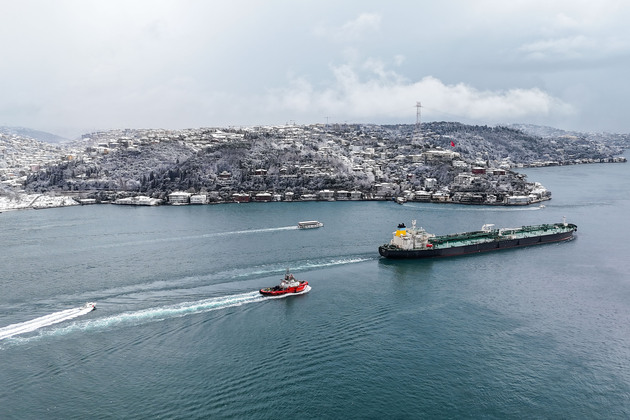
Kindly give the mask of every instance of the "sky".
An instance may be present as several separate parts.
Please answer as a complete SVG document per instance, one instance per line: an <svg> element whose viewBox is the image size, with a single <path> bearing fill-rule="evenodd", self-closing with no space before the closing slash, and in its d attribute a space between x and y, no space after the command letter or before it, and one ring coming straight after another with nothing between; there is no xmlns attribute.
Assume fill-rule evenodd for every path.
<svg viewBox="0 0 630 420"><path fill-rule="evenodd" d="M73 138L92 131L123 128L184 128L331 123L415 124L420 110L420 121L452 121L484 125L527 123L581 131L630 132L627 103L630 97L630 2L626 0L412 0L408 1L250 0L20 0L0 0L0 125L26 127Z"/></svg>

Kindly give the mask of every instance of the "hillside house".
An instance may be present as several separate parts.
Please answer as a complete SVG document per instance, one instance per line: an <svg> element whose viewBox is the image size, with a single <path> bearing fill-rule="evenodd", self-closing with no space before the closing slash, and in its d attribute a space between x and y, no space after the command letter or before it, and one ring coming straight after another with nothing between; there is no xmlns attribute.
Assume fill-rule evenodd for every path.
<svg viewBox="0 0 630 420"><path fill-rule="evenodd" d="M177 191L168 195L168 199L170 204L175 205L184 205L189 204L191 194L186 192Z"/></svg>
<svg viewBox="0 0 630 420"><path fill-rule="evenodd" d="M317 193L319 200L333 201L334 199L334 195L335 195L334 191L330 190L322 190Z"/></svg>
<svg viewBox="0 0 630 420"><path fill-rule="evenodd" d="M350 199L350 192L345 190L340 190L335 193L335 199L339 201L345 201Z"/></svg>
<svg viewBox="0 0 630 420"><path fill-rule="evenodd" d="M195 194L197 195L192 195L190 198L190 204L207 204L208 202L208 200L207 195L203 194Z"/></svg>

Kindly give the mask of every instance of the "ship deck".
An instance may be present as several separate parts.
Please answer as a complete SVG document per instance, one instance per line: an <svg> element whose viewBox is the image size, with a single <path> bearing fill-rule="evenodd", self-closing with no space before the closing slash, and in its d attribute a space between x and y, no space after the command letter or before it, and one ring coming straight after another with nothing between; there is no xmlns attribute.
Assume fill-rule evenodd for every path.
<svg viewBox="0 0 630 420"><path fill-rule="evenodd" d="M504 229L496 229L489 231L478 231L456 234L437 236L429 239L429 243L431 243L435 249L439 249L464 246L482 243L498 241L510 239L521 239L555 234L564 232L575 229L575 225L569 224L565 226L564 224L546 224L534 226L524 226L520 228Z"/></svg>

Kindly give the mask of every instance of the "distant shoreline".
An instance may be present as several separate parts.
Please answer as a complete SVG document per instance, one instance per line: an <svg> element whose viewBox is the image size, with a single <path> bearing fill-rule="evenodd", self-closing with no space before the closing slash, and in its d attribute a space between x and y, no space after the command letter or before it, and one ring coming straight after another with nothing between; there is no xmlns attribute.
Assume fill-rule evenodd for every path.
<svg viewBox="0 0 630 420"><path fill-rule="evenodd" d="M93 205L104 205L111 204L119 206L147 207L180 206L193 206L235 204L266 203L274 202L279 203L335 202L367 202L378 201L391 202L396 204L395 197L347 200L322 199L312 200L272 201L251 201L245 202L233 201L220 201L204 203L163 203L150 205L146 204L133 204L127 203L123 204L111 202L93 202L83 203L74 197L66 195L26 194L19 195L19 193L17 198L11 199L7 197L0 197L0 213L5 212L23 210L38 210L54 208ZM542 202L551 200L550 196L538 199L533 199L526 203L487 203L451 201L423 200L411 200L405 202L407 203L421 203L475 206L504 207L525 207L542 203Z"/></svg>

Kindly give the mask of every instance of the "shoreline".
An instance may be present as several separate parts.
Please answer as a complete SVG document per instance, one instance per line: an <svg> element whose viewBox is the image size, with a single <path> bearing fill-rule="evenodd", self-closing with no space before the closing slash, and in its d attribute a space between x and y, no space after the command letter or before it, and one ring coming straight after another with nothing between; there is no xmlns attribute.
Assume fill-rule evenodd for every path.
<svg viewBox="0 0 630 420"><path fill-rule="evenodd" d="M0 213L5 212L23 210L39 210L53 208L93 205L111 204L121 206L145 207L166 206L189 206L212 205L235 204L264 203L279 202L283 203L322 202L339 202L390 201L396 204L395 197L352 200L330 200L332 199L277 201L250 201L246 202L234 201L222 201L203 203L165 203L148 205L144 204L116 203L111 201L101 202L82 203L72 196L66 195L24 194L19 194L16 199L0 196ZM412 200L406 201L403 205L407 203L428 203L435 204L475 206L504 207L525 207L535 205L541 205L542 202L551 200L551 197L544 197L525 203L489 203L465 202L445 200Z"/></svg>
<svg viewBox="0 0 630 420"><path fill-rule="evenodd" d="M75 199L69 196L56 196L41 194L34 194L16 193L14 198L4 196L0 196L0 213L9 211L28 210L37 210L50 208L67 207L78 205L81 205Z"/></svg>

